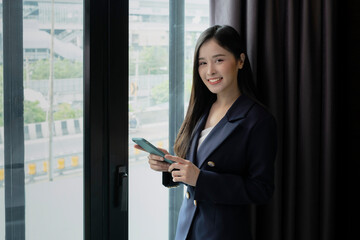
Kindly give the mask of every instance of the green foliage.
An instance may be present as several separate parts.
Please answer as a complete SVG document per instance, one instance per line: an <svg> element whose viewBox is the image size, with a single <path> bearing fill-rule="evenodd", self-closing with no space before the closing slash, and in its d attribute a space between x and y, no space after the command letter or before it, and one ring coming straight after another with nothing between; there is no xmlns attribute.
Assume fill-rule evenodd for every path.
<svg viewBox="0 0 360 240"><path fill-rule="evenodd" d="M72 62L68 60L57 60L54 65L55 71L55 78L73 78L82 77L82 63L78 62ZM39 105L39 101L33 102L24 100L24 124L34 123L46 121L46 113ZM30 63L30 68L32 72L32 79L36 79L40 80L49 78L49 60L40 60L36 62ZM77 118L82 116L82 110L76 110L71 108L70 104L64 103L58 106L58 111L54 113L54 120L60 120L72 118ZM3 67L4 66L0 65L0 126L4 126L3 105L4 105L3 98Z"/></svg>
<svg viewBox="0 0 360 240"><path fill-rule="evenodd" d="M151 101L153 104L157 104L164 103L169 101L169 81L167 80L161 83L153 88L152 87L151 94Z"/></svg>
<svg viewBox="0 0 360 240"><path fill-rule="evenodd" d="M151 102L154 104L159 104L169 102L169 81L167 80L165 81L151 89ZM184 91L184 95L185 101L189 101L190 95L191 94L192 80L191 78L187 78L185 81Z"/></svg>
<svg viewBox="0 0 360 240"><path fill-rule="evenodd" d="M27 124L31 123L44 122L46 119L46 113L39 105L39 101L32 102L30 101L26 101L25 99L24 104L24 123Z"/></svg>
<svg viewBox="0 0 360 240"><path fill-rule="evenodd" d="M82 116L82 111L71 108L71 105L67 103L63 103L58 105L58 109L54 114L54 120L55 120L74 119Z"/></svg>
<svg viewBox="0 0 360 240"><path fill-rule="evenodd" d="M130 48L129 71L129 75L136 75L136 68L138 68L138 74L140 75L159 74L163 74L167 73L168 59L169 58L168 53L168 48L161 46L150 46L139 49Z"/></svg>
<svg viewBox="0 0 360 240"><path fill-rule="evenodd" d="M130 112L134 112L134 108L129 102L128 107L128 111Z"/></svg>
<svg viewBox="0 0 360 240"><path fill-rule="evenodd" d="M56 79L73 78L78 78L82 77L83 73L83 66L81 62L75 62L65 59L56 59L54 62L54 78ZM40 60L30 63L29 64L29 70L31 73L31 79L36 80L40 80L49 79L50 69L50 64L48 59L42 59L44 60ZM24 68L24 77L26 73L26 68Z"/></svg>
<svg viewBox="0 0 360 240"><path fill-rule="evenodd" d="M39 101L32 102L30 101L24 101L24 123L27 124L31 123L44 122L46 119L46 113L39 105ZM3 104L3 94L2 79L0 79L0 85L1 83L0 92L0 98L1 96L0 103L0 126L4 126Z"/></svg>

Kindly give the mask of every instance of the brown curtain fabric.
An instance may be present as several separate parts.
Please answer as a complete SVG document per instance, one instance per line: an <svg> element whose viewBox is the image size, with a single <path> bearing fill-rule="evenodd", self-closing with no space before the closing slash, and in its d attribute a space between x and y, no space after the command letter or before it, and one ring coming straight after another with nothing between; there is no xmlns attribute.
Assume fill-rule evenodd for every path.
<svg viewBox="0 0 360 240"><path fill-rule="evenodd" d="M339 61L338 37L340 33L339 22L339 1L323 0L275 0L271 1L249 0L210 0L210 24L226 24L235 27L245 40L256 83L262 97L262 101L267 105L277 119L279 134L279 147L276 162L276 189L272 202L267 205L254 207L252 219L254 239L279 240L317 240L346 239L344 232L340 235L339 224L346 220L339 219L338 202L341 196L339 180L340 154L338 146L340 142L338 123L341 112L341 101L338 60Z"/></svg>

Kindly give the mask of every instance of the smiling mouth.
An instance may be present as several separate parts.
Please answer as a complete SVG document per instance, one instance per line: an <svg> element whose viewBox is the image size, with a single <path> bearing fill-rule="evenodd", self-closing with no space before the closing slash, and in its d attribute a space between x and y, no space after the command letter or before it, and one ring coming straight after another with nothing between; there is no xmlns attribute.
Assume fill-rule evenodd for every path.
<svg viewBox="0 0 360 240"><path fill-rule="evenodd" d="M214 78L208 79L208 82L212 85L216 84L220 82L222 82L220 81L224 78L220 77L218 78Z"/></svg>

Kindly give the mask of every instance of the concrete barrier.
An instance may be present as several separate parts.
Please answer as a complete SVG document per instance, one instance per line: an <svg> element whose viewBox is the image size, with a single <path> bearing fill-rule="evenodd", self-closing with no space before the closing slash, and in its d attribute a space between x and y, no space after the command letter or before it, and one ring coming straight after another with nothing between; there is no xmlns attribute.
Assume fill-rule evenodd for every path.
<svg viewBox="0 0 360 240"><path fill-rule="evenodd" d="M79 134L83 132L83 117L78 119L70 119L64 120L54 121L53 130L53 136L64 136L68 135ZM24 127L24 136L25 140L32 140L37 139L48 138L49 136L48 122L43 122L39 123L26 124ZM0 144L4 144L4 128L0 126Z"/></svg>

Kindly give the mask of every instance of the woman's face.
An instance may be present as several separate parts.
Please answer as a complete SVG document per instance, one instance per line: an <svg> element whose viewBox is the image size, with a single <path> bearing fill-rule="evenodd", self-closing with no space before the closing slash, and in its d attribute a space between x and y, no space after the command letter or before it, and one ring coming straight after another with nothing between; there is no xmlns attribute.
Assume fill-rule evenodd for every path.
<svg viewBox="0 0 360 240"><path fill-rule="evenodd" d="M202 80L209 90L213 93L218 95L220 94L224 94L224 96L230 96L235 93L238 93L239 91L237 79L238 70L242 68L245 60L245 55L241 53L240 59L236 60L233 54L219 45L214 39L210 39L201 46L199 50L198 67L198 72Z"/></svg>

